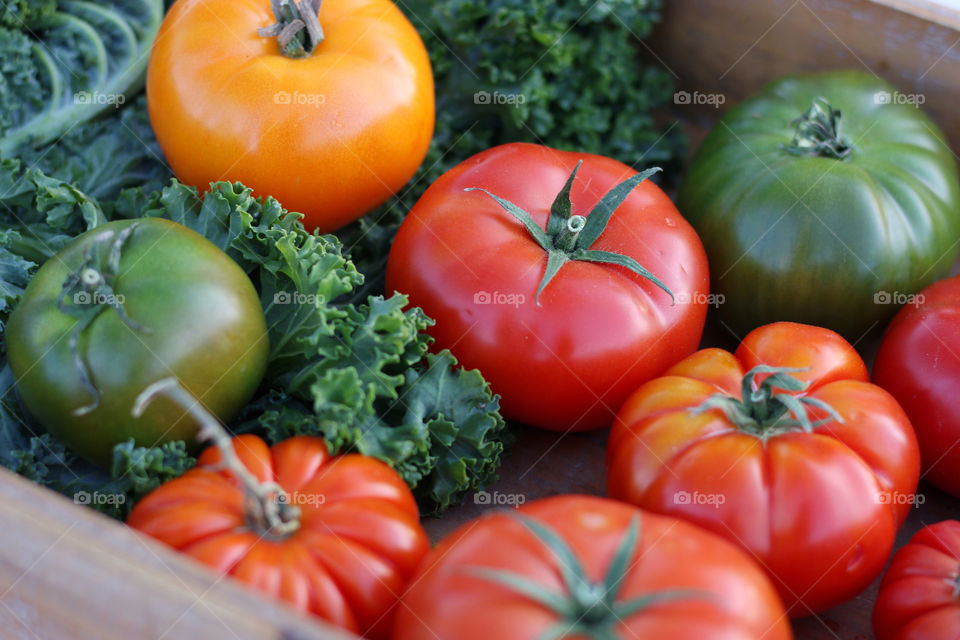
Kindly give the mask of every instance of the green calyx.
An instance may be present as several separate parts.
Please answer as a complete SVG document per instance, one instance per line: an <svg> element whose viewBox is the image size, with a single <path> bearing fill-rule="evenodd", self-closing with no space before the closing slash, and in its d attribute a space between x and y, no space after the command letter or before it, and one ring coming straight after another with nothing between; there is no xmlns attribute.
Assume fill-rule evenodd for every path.
<svg viewBox="0 0 960 640"><path fill-rule="evenodd" d="M112 231L94 238L84 247L84 262L66 278L57 300L58 309L63 313L78 318L68 338L68 345L82 384L91 396L91 403L75 410L74 414L80 416L92 412L99 406L100 392L93 383L85 360L79 349L81 335L101 313L108 309L113 309L128 328L141 334L148 334L152 332L129 317L123 305L124 297L115 293L112 285L119 271L123 247L138 226L135 222L118 233ZM106 255L100 247L109 242Z"/></svg>
<svg viewBox="0 0 960 640"><path fill-rule="evenodd" d="M714 394L691 412L696 415L712 409L718 409L743 432L765 439L781 433L800 431L810 432L816 427L834 420L842 424L844 421L837 411L825 402L809 396L797 396L792 393L806 390L811 383L802 381L788 374L808 370L808 368L778 367L759 365L747 372L742 380L741 399L722 393ZM813 422L807 412L807 407L815 407L827 413L829 417ZM756 384L756 377L761 374L770 374L761 382Z"/></svg>
<svg viewBox="0 0 960 640"><path fill-rule="evenodd" d="M258 36L275 38L283 55L290 58L302 58L309 57L315 49L324 39L324 33L319 21L318 16L322 0L300 0L298 4L295 0L271 0L271 6L276 22L270 26L257 30Z"/></svg>
<svg viewBox="0 0 960 640"><path fill-rule="evenodd" d="M813 99L810 109L790 124L795 127L795 134L789 145L780 145L781 149L794 155L815 156L838 159L845 159L853 150L853 146L840 134L841 112L832 108L828 101L821 96Z"/></svg>
<svg viewBox="0 0 960 640"><path fill-rule="evenodd" d="M577 556L567 543L552 529L528 517L515 515L520 521L555 557L564 585L564 593L558 593L527 577L502 570L478 567L470 568L471 575L500 585L543 606L561 619L539 636L536 640L557 640L569 636L582 636L597 640L619 640L615 629L627 618L663 603L685 598L710 597L706 593L694 590L673 590L657 592L622 601L618 599L625 577L632 567L631 560L640 537L640 517L634 516L624 537L617 549L603 580L598 582L591 582Z"/></svg>
<svg viewBox="0 0 960 640"><path fill-rule="evenodd" d="M523 224L530 235L547 253L547 261L545 273L536 293L536 304L540 306L539 298L541 293L567 261L582 261L620 265L649 280L667 293L674 301L674 295L665 284L631 257L608 251L593 250L589 248L602 234L613 214L635 187L662 169L654 167L637 174L616 186L603 197L587 216L573 215L570 197L571 188L582 162L580 161L573 170L562 189L557 195L551 207L546 230L538 226L529 213L515 204L481 188L468 188L464 191L481 191L493 199L506 211Z"/></svg>

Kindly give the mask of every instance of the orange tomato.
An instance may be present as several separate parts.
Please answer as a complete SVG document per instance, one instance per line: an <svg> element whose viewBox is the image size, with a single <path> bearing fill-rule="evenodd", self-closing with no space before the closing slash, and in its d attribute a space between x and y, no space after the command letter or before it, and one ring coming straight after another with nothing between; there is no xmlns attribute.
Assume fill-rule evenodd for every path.
<svg viewBox="0 0 960 640"><path fill-rule="evenodd" d="M127 524L218 570L344 628L377 640L386 636L400 594L430 544L419 522L417 505L409 489L397 473L376 459L354 454L332 457L323 439L303 436L291 438L269 448L262 439L247 434L231 440L241 462L261 483L276 482L286 493L287 503L299 508L299 528L280 537L259 529L248 515L248 505L242 485L230 470L214 468L221 460L221 452L212 446L201 455L196 468L154 490L134 507Z"/></svg>
<svg viewBox="0 0 960 640"><path fill-rule="evenodd" d="M180 0L172 6L161 27L152 52L147 79L149 113L159 144L178 179L201 189L216 180L242 181L259 195L275 196L288 210L303 212L306 227L331 232L364 214L386 200L410 179L426 155L434 127L433 79L426 50L415 29L391 0L323 0L318 16L325 37L306 58L286 58L275 38L259 36L257 30L275 23L269 0Z"/></svg>

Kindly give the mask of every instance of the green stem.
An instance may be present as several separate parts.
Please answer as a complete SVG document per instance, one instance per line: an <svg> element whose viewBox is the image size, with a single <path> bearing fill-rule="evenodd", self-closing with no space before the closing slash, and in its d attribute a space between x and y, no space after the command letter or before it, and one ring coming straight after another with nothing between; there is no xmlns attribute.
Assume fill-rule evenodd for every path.
<svg viewBox="0 0 960 640"><path fill-rule="evenodd" d="M579 161L551 206L546 229L540 227L528 212L515 204L479 187L467 188L463 191L481 191L498 203L503 209L521 223L534 241L546 252L547 259L544 274L535 296L536 305L541 307L540 294L567 261L586 261L623 267L650 281L663 290L674 300L673 292L659 279L630 256L609 251L593 250L589 248L602 234L615 211L639 184L661 169L657 168L648 169L629 178L611 189L594 207L587 216L571 215L572 206L570 190L583 161Z"/></svg>
<svg viewBox="0 0 960 640"><path fill-rule="evenodd" d="M810 109L791 123L795 128L795 134L789 145L780 145L781 149L794 155L812 156L839 159L845 159L853 150L853 146L840 134L841 112L834 109L824 97L818 97L813 100Z"/></svg>
<svg viewBox="0 0 960 640"><path fill-rule="evenodd" d="M308 58L324 39L324 33L318 17L322 0L282 0L271 0L271 8L276 21L273 25L257 30L259 36L275 38L282 54L290 58Z"/></svg>
<svg viewBox="0 0 960 640"><path fill-rule="evenodd" d="M554 246L563 251L570 252L575 248L577 240L586 223L586 217L578 215L573 215L567 219L566 223L560 230L554 239Z"/></svg>

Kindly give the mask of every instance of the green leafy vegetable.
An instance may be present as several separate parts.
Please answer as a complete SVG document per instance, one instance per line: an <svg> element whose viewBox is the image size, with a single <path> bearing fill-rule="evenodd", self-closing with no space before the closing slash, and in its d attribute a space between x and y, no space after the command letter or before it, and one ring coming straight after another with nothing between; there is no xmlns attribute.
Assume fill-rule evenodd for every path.
<svg viewBox="0 0 960 640"><path fill-rule="evenodd" d="M447 352L427 354L429 337L423 331L431 322L419 308L406 309L406 296L369 296L361 303L352 302L363 280L335 237L307 233L296 215L289 215L273 198L257 199L241 184L218 183L201 199L195 190L175 182L161 192L153 194L143 214L167 217L197 230L230 254L257 283L270 332L271 352L265 392L248 407L236 430L261 433L273 442L297 434L323 435L334 451L356 451L388 461L415 490L425 513L436 513L455 503L464 494L492 482L504 447L505 425L498 412L498 401L478 372L458 370L455 359Z"/></svg>
<svg viewBox="0 0 960 640"><path fill-rule="evenodd" d="M4 2L0 15L0 146L0 156L9 157L21 146L44 144L105 110L119 107L142 87L149 51L163 17L164 0L112 0L92 2L86 0L32 1Z"/></svg>

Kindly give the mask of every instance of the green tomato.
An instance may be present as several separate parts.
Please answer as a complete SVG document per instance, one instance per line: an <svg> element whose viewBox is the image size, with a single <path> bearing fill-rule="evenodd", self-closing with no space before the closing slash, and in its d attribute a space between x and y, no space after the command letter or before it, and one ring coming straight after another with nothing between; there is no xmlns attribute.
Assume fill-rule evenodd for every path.
<svg viewBox="0 0 960 640"><path fill-rule="evenodd" d="M54 435L87 460L108 466L114 445L133 438L137 445L149 446L178 439L193 445L198 425L172 402L153 402L139 419L130 415L136 398L149 384L173 375L222 421L232 420L254 393L265 372L269 347L265 319L255 288L241 268L215 245L186 227L161 218L111 222L81 235L38 269L9 320L6 335L7 354L20 397L31 414Z"/></svg>
<svg viewBox="0 0 960 640"><path fill-rule="evenodd" d="M877 77L856 71L835 71L782 78L727 113L699 147L679 193L678 208L700 234L709 258L713 293L718 294L720 319L741 335L757 326L781 320L826 326L854 339L885 322L910 295L947 274L957 254L960 231L960 188L957 165L940 129L917 107L923 96L904 95Z"/></svg>

